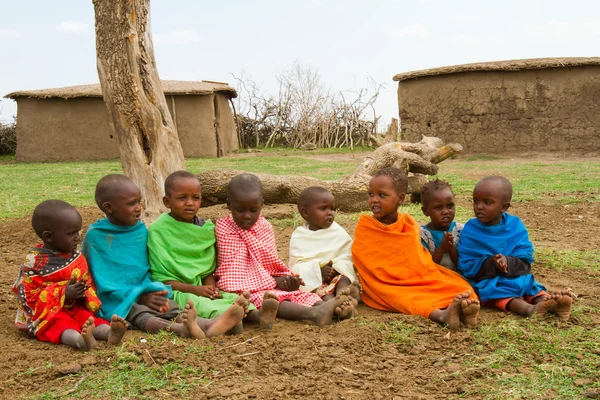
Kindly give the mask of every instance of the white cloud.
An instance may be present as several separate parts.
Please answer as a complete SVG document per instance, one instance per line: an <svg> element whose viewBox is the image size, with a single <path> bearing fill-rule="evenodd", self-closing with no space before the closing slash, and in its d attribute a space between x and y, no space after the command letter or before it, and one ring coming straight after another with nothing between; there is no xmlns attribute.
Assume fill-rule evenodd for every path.
<svg viewBox="0 0 600 400"><path fill-rule="evenodd" d="M156 46L167 45L179 45L200 42L204 40L195 30L175 30L169 32L165 34L154 34L154 42Z"/></svg>
<svg viewBox="0 0 600 400"><path fill-rule="evenodd" d="M429 28L422 24L418 23L412 23L414 24L403 25L395 28L393 32L395 36L404 37L412 37L423 38L427 37L431 35Z"/></svg>
<svg viewBox="0 0 600 400"><path fill-rule="evenodd" d="M83 22L77 21L65 21L55 27L56 30L61 32L68 33L84 33L88 31L89 25Z"/></svg>
<svg viewBox="0 0 600 400"><path fill-rule="evenodd" d="M15 39L20 37L20 33L16 31L2 28L0 28L0 37L8 38L11 39Z"/></svg>

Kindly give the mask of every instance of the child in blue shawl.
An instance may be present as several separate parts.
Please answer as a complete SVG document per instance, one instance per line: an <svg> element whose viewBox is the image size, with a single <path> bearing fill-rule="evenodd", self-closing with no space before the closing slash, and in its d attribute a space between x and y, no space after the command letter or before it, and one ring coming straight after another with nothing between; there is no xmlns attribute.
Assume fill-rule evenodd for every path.
<svg viewBox="0 0 600 400"><path fill-rule="evenodd" d="M522 316L543 315L549 312L557 314L560 319L567 320L570 315L572 299L567 290L551 294L547 293L544 287L535 280L531 272L534 248L528 237L527 229L519 218L507 213L512 197L512 185L506 178L498 176L489 176L479 181L473 190L473 207L475 216L465 224L458 243L458 269L467 278L478 293L483 305L513 312Z"/></svg>
<svg viewBox="0 0 600 400"><path fill-rule="evenodd" d="M197 318L197 311L193 303L188 303L182 310L171 298L171 287L160 282L152 282L150 272L147 245L148 231L140 219L142 211L140 190L135 183L123 175L113 174L104 177L97 183L95 199L100 209L105 213L107 217L90 225L82 245L82 251L86 257L97 288L97 294L102 302L98 315L102 316L115 314L126 319L133 327L148 332L156 332L162 330L171 331L181 336L199 338L215 336L226 332L238 325L247 311L248 301L243 296L226 311L218 317L211 319Z"/></svg>

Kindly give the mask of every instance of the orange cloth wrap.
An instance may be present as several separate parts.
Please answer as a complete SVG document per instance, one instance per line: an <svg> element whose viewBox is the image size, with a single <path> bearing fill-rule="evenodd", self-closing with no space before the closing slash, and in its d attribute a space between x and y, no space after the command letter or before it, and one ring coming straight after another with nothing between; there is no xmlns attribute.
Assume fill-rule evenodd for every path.
<svg viewBox="0 0 600 400"><path fill-rule="evenodd" d="M429 252L421 244L419 224L409 214L399 214L396 223L389 225L384 225L372 216L362 215L355 230L355 237L352 249L354 264L358 271L363 290L362 299L365 304L376 309L428 317L433 310L447 308L456 296L470 290L473 298L477 298L468 282L455 272L434 263Z"/></svg>

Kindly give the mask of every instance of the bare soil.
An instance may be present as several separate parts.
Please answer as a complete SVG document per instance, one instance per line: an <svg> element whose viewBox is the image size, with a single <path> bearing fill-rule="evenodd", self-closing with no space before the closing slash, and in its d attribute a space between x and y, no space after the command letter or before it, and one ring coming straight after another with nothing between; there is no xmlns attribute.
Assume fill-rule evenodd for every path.
<svg viewBox="0 0 600 400"><path fill-rule="evenodd" d="M202 354L186 351L190 343L179 339L161 346L138 340L149 335L129 331L125 345L149 365L159 366L168 361L181 361L195 367L199 377L210 379L210 384L194 386L186 396L199 399L249 399L307 398L328 399L438 399L460 394L470 379L479 377L468 372L456 374L456 368L473 350L470 337L465 331L450 335L434 323L423 318L380 312L360 305L360 317L322 328L300 322L278 321L272 331L265 333L250 325L242 335L207 339L204 344L215 348ZM84 367L84 374L92 374L109 367L109 360L96 352L82 353L63 346L42 343L17 332L13 324L16 306L10 289L23 257L30 245L38 242L27 217L0 222L0 236L5 238L0 245L0 398L11 398L34 395L56 387L60 392L74 387L79 377L61 375L56 368L67 361L75 361ZM591 250L600 248L600 203L592 202L566 206L546 201L515 204L512 212L521 217L529 228L537 247L556 249ZM600 307L600 272L593 275L575 269L561 274L543 265L538 264L533 268L537 278L551 290L569 287L582 296L577 300L593 307ZM385 325L393 321L402 321L415 328L418 340L406 343L395 343L389 340L389 328ZM269 219L290 218L295 207L291 205L266 206L263 214ZM293 227L276 228L277 242L282 259L287 260L289 239ZM489 324L500 318L514 318L497 311L486 310L482 312L481 324ZM202 209L203 216L214 219L227 215L223 205ZM81 212L86 226L102 215L94 208L82 208ZM162 392L145 394L152 397L180 397L175 393ZM354 230L353 224L341 222L351 234ZM576 318L568 324L581 324ZM174 374L169 379L180 379Z"/></svg>

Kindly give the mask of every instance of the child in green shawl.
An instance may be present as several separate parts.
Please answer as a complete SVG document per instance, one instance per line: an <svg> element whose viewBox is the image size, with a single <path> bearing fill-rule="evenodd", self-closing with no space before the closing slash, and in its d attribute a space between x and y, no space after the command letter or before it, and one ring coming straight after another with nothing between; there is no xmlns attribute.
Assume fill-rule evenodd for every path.
<svg viewBox="0 0 600 400"><path fill-rule="evenodd" d="M196 215L201 205L201 189L199 180L196 176L186 171L176 171L165 180L165 195L162 202L171 212L162 214L149 228L148 245L152 280L161 282L173 288L173 299L181 307L192 300L200 318L213 318L225 312L238 298L238 294L223 292L218 289L213 274L216 267L215 236L215 225L209 220L204 220ZM270 328L278 308L278 302L273 295L272 304L264 310L257 311L255 305L249 304L246 317L248 321L260 322L263 328ZM232 332L240 334L243 330L241 322Z"/></svg>

